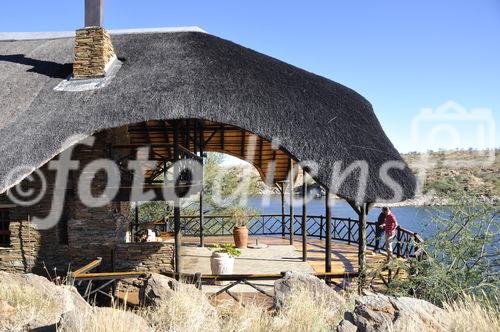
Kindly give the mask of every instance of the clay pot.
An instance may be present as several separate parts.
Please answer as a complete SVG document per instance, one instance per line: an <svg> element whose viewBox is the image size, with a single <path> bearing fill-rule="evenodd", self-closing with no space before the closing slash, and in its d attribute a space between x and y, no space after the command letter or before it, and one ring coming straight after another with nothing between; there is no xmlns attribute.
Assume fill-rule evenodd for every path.
<svg viewBox="0 0 500 332"><path fill-rule="evenodd" d="M235 226L233 230L233 235L236 249L237 248L247 248L248 240L248 228L245 226Z"/></svg>
<svg viewBox="0 0 500 332"><path fill-rule="evenodd" d="M234 263L235 259L226 253L221 253L213 252L210 261L212 274L217 274L215 275L224 274L232 274L234 269ZM224 285L227 283L220 281L215 281L215 285Z"/></svg>

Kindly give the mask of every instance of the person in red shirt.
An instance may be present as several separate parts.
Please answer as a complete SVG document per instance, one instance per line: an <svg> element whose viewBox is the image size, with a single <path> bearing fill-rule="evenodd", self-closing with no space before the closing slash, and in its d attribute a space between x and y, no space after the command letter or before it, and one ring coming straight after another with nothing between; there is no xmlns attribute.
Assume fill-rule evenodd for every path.
<svg viewBox="0 0 500 332"><path fill-rule="evenodd" d="M392 257L393 248L393 244L394 238L396 234L396 229L398 225L396 217L388 207L383 207L382 212L385 216L385 220L384 224L380 225L385 229L386 240L385 247L388 257Z"/></svg>

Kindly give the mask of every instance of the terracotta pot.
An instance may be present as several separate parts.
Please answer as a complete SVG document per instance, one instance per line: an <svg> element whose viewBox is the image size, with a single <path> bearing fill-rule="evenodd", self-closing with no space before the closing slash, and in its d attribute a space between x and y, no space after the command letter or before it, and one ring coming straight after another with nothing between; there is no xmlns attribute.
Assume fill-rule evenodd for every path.
<svg viewBox="0 0 500 332"><path fill-rule="evenodd" d="M235 259L226 253L221 253L213 252L210 261L212 274L232 274L233 272ZM226 283L222 281L215 281L215 285L223 285Z"/></svg>
<svg viewBox="0 0 500 332"><path fill-rule="evenodd" d="M233 230L233 235L236 249L237 248L247 248L248 240L248 228L245 226L235 226Z"/></svg>

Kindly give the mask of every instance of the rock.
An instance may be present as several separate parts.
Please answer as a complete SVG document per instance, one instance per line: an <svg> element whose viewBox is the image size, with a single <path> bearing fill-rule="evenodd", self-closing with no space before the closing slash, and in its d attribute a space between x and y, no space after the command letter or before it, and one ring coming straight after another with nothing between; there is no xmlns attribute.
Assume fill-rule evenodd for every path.
<svg viewBox="0 0 500 332"><path fill-rule="evenodd" d="M337 328L337 332L357 332L357 328L353 323L348 320L344 319L345 320L342 320Z"/></svg>
<svg viewBox="0 0 500 332"><path fill-rule="evenodd" d="M15 311L16 323L19 329L28 328L32 330L45 328L54 329L63 314L72 311L79 311L88 310L91 308L72 286L58 286L45 278L34 274L11 274L4 272L0 272L0 287L8 292L12 293L12 297L17 299L16 304L8 303L9 297L6 302L9 306L12 305ZM19 305L19 313L16 306Z"/></svg>
<svg viewBox="0 0 500 332"><path fill-rule="evenodd" d="M354 313L346 313L346 321L350 321L358 329L352 331L362 332L387 331L413 331L413 330L434 332L437 331L441 332L446 330L448 323L446 316L446 312L442 309L426 301L413 298L405 297L396 298L380 294L371 294L360 297L356 300ZM345 324L349 329L350 327L346 322ZM339 325L339 328L345 328ZM352 330L341 330L344 331L350 331Z"/></svg>
<svg viewBox="0 0 500 332"><path fill-rule="evenodd" d="M274 284L274 293L273 304L275 309L281 309L287 297L296 292L304 289L310 291L314 298L322 299L326 298L328 302L333 304L346 302L335 290L328 286L325 282L314 276L309 274L296 272L287 272L284 277L284 278L276 280Z"/></svg>
<svg viewBox="0 0 500 332"><path fill-rule="evenodd" d="M139 295L140 303L146 305L155 305L162 301L168 301L172 297L173 293L178 287L178 281L172 278L163 275L152 273L150 277L144 281L144 285L140 288Z"/></svg>

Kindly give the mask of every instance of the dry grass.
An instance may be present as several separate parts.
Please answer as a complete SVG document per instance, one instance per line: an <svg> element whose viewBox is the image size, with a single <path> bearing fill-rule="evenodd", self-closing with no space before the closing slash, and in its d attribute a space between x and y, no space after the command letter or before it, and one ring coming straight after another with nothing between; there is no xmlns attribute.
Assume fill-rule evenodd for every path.
<svg viewBox="0 0 500 332"><path fill-rule="evenodd" d="M182 284L173 297L156 307L142 309L138 313L148 321L155 331L174 331L178 332L189 331L243 331L247 332L266 331L331 331L342 318L344 312L353 301L342 301L342 303L333 303L329 302L331 298L316 296L306 290L300 290L289 297L280 311L276 313L252 304L238 305L231 301L224 302L216 307L212 306L205 295L193 287Z"/></svg>
<svg viewBox="0 0 500 332"><path fill-rule="evenodd" d="M177 331L175 332L188 331L194 332L201 331L213 331L219 329L219 316L217 310L209 302L208 298L201 292L191 285L180 284L173 296L156 307L145 308L138 312L139 315L145 318L156 331Z"/></svg>
<svg viewBox="0 0 500 332"><path fill-rule="evenodd" d="M0 299L4 301L10 306L14 308L13 314L1 320L0 321L0 330L17 331L23 330L25 326L36 323L43 325L52 324L58 320L58 314L61 310L62 306L61 302L52 297L48 297L45 292L28 285L22 286L12 283L0 283Z"/></svg>
<svg viewBox="0 0 500 332"><path fill-rule="evenodd" d="M126 332L139 331L144 332L153 331L148 325L148 323L136 315L121 308L102 308L96 307L86 312L73 312L69 315L65 315L62 320L60 326L59 331L64 332L74 332L78 331L93 332Z"/></svg>
<svg viewBox="0 0 500 332"><path fill-rule="evenodd" d="M190 285L182 284L172 297L158 306L139 309L137 315L122 308L94 308L87 313L75 312L66 315L61 322L60 331L118 332L143 331L173 331L177 332L216 331L243 331L247 332L274 331L332 331L338 325L345 311L352 311L354 296L344 294L344 300L339 303L332 303L329 297L314 294L304 289L300 289L287 298L282 309L276 312L251 304L239 305L232 301L213 306L204 294ZM18 331L31 322L56 322L61 304L54 299L46 296L44 292L29 286L22 286L3 283L0 287L0 299L15 309L13 320L1 320L0 330ZM500 312L494 304L478 304L473 298L445 305L445 309L448 313L450 324L447 330L456 332L469 331L500 331ZM410 330L421 330L419 326L409 326Z"/></svg>
<svg viewBox="0 0 500 332"><path fill-rule="evenodd" d="M478 303L473 299L471 298L466 300L462 300L449 304L445 304L445 309L449 314L450 324L449 331L456 332L466 332L470 331L481 332L500 331L500 314L498 306L491 304Z"/></svg>

